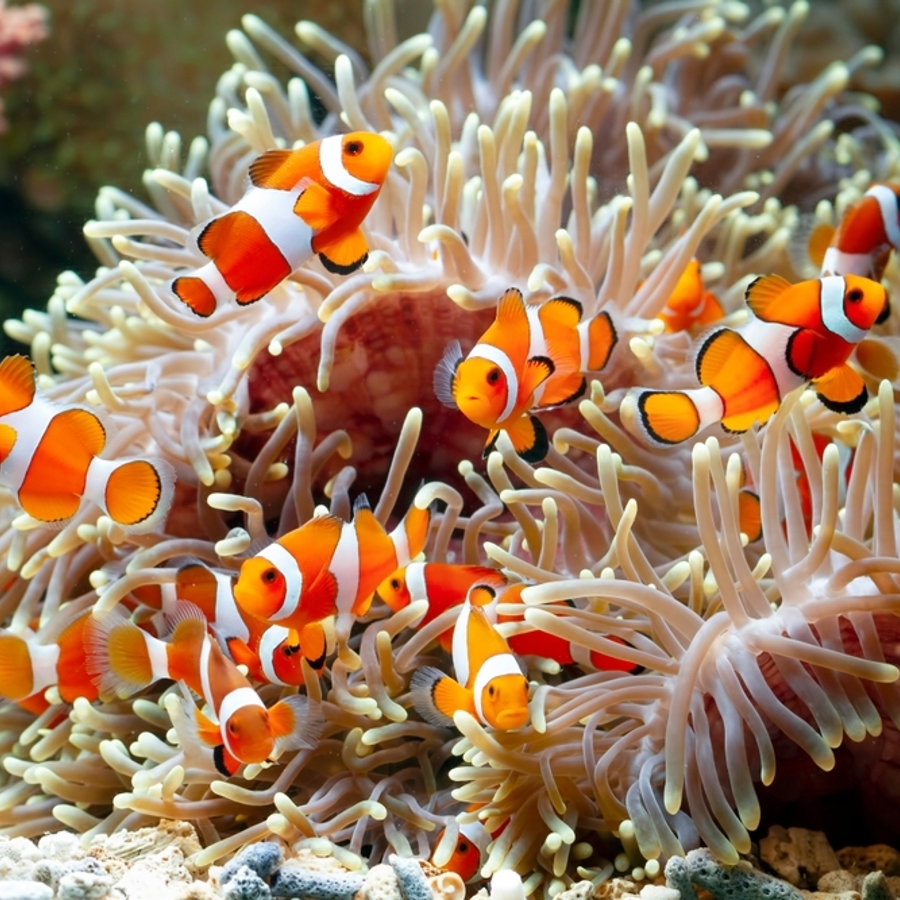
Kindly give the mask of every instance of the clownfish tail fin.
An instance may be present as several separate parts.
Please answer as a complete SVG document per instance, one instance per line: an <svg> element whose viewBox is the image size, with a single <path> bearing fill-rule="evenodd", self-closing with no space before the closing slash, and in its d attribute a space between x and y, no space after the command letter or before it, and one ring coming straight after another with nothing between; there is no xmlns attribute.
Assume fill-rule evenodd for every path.
<svg viewBox="0 0 900 900"><path fill-rule="evenodd" d="M311 703L308 697L295 694L284 699L275 704L268 710L272 733L275 738L277 746L282 750L314 749L320 740L324 724L324 717L319 705Z"/></svg>
<svg viewBox="0 0 900 900"><path fill-rule="evenodd" d="M723 407L721 400L712 388L705 387L700 389L679 391L651 391L645 390L629 393L621 406L622 420L631 431L644 438L648 443L658 446L668 446L681 443L693 437L702 428L714 423L721 418Z"/></svg>
<svg viewBox="0 0 900 900"><path fill-rule="evenodd" d="M588 356L586 368L589 371L600 371L606 366L618 340L618 336L610 314L604 311L599 313L582 326L587 328L588 348Z"/></svg>
<svg viewBox="0 0 900 900"><path fill-rule="evenodd" d="M23 355L15 355L4 358L0 364L0 417L26 408L33 401L36 391L35 371L32 361Z"/></svg>
<svg viewBox="0 0 900 900"><path fill-rule="evenodd" d="M439 727L453 726L452 714L459 709L467 709L472 705L470 699L461 697L460 693L468 695L468 691L443 672L433 667L423 667L415 671L410 683L410 692L414 706L424 720Z"/></svg>
<svg viewBox="0 0 900 900"><path fill-rule="evenodd" d="M23 699L32 693L34 680L30 651L26 640L20 636L9 632L5 632L0 635L0 697L12 700L18 700Z"/></svg>
<svg viewBox="0 0 900 900"><path fill-rule="evenodd" d="M436 397L444 405L452 409L458 408L455 398L455 383L457 368L464 359L459 341L453 341L447 346L443 355L435 370L433 378L433 386Z"/></svg>
<svg viewBox="0 0 900 900"><path fill-rule="evenodd" d="M803 214L800 218L788 245L788 256L796 274L801 280L820 276L826 252L834 237L836 230L834 226L818 220L814 214Z"/></svg>
<svg viewBox="0 0 900 900"><path fill-rule="evenodd" d="M114 611L100 615L92 615L84 628L84 644L86 655L86 669L102 695L124 698L129 696L157 680L167 677L168 671L158 671L154 665L149 643L156 640L120 614ZM166 659L164 652L160 658Z"/></svg>
<svg viewBox="0 0 900 900"><path fill-rule="evenodd" d="M174 470L167 462L155 459L109 460L95 457L90 464L84 494L100 507L117 524L131 532L141 532L151 530L168 511L172 499L175 479Z"/></svg>

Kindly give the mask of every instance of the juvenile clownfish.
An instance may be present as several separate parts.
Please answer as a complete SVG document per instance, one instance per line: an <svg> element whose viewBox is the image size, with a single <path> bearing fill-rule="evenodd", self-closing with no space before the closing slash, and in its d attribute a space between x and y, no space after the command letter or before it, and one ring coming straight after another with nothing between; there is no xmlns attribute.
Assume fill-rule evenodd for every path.
<svg viewBox="0 0 900 900"><path fill-rule="evenodd" d="M100 458L107 441L106 429L96 413L79 406L56 404L38 393L33 363L23 355L5 357L0 364L0 483L12 492L19 506L30 516L47 524L61 525L78 511L86 497L119 525L130 531L145 531L153 527L168 510L173 493L174 473L165 461L144 459L112 460Z"/></svg>
<svg viewBox="0 0 900 900"><path fill-rule="evenodd" d="M693 258L680 277L661 312L656 317L664 322L666 333L698 330L719 320L724 316L724 311L714 294L704 288L700 262Z"/></svg>
<svg viewBox="0 0 900 900"><path fill-rule="evenodd" d="M251 164L249 171L251 186L235 206L205 223L196 234L198 249L211 261L190 273L174 278L167 287L198 316L209 317L220 304L235 300L241 306L260 300L315 254L328 271L345 276L359 268L367 258L368 246L360 227L384 183L392 158L391 144L376 133L356 132L316 141L297 150L276 149L264 153Z"/></svg>
<svg viewBox="0 0 900 900"><path fill-rule="evenodd" d="M39 634L20 635L9 632L0 632L0 696L14 701L28 709L36 710L46 705L42 694L49 688L55 686L63 702L71 703L80 696L92 701L98 698L98 691L86 667L84 648L85 627L90 618L90 610L77 615L52 642L41 642ZM60 615L67 614L64 607Z"/></svg>
<svg viewBox="0 0 900 900"><path fill-rule="evenodd" d="M429 623L451 606L462 604L470 588L477 583L490 584L498 588L506 583L505 577L496 570L481 566L440 563L429 563L415 562L395 572L378 586L377 594L395 613L415 600L425 600L429 603L427 611L416 627L421 628ZM452 649L453 626L442 633L436 640L447 653ZM486 592L478 592L472 602L490 602L494 599Z"/></svg>
<svg viewBox="0 0 900 900"><path fill-rule="evenodd" d="M439 867L443 870L456 873L466 883L470 883L480 879L480 872L487 859L487 849L494 837L481 821L458 824L459 832L456 845L450 858L445 864ZM440 843L444 833L443 829L438 836L436 845Z"/></svg>
<svg viewBox="0 0 900 900"><path fill-rule="evenodd" d="M201 741L213 748L216 767L226 777L234 774L242 764L261 763L269 759L276 745L282 750L315 747L321 723L317 714L305 698L294 694L267 709L247 679L225 655L208 633L206 620L198 608L189 603L179 602L169 618L172 628L168 642L157 639L115 612L90 617L84 636L88 672L93 675L101 696L116 695L126 697L159 680L169 679L183 683L205 702L216 718L214 722L197 710L196 731Z"/></svg>
<svg viewBox="0 0 900 900"><path fill-rule="evenodd" d="M531 412L559 406L577 400L586 391L585 373L604 369L618 339L610 315L604 311L582 322L582 304L568 297L553 298L540 304L525 304L521 291L510 287L499 302L495 320L465 358L457 341L449 345L434 374L434 390L439 400L448 407L458 409L474 423L489 430L484 455L489 454L501 429L507 432L517 453L528 462L541 462L548 452L549 442L545 427Z"/></svg>
<svg viewBox="0 0 900 900"><path fill-rule="evenodd" d="M485 585L475 585L469 592L454 629L452 652L455 680L438 669L426 667L417 670L412 677L410 687L414 706L425 720L440 726L451 724L454 713L464 709L484 724L503 730L515 730L526 724L529 718L528 697L528 682L507 643L490 622L480 601L476 606L474 592L487 592L489 601L496 595L492 587Z"/></svg>
<svg viewBox="0 0 900 900"><path fill-rule="evenodd" d="M718 328L703 340L695 365L702 388L676 391L640 390L628 395L620 408L624 423L654 445L672 445L692 438L699 430L718 422L728 432L744 432L756 422L764 424L777 409L783 397L793 389L812 382L820 401L831 410L847 414L861 410L869 397L862 378L846 361L883 311L887 301L885 289L877 282L858 276L827 276L792 285L777 274L758 278L747 288L746 301L754 316L738 329Z"/></svg>
<svg viewBox="0 0 900 900"><path fill-rule="evenodd" d="M234 593L238 606L247 613L270 624L277 624L296 632L304 646L309 639L308 626L337 614L336 635L339 645L345 645L354 619L368 612L376 588L391 574L409 563L426 545L431 511L413 506L399 525L389 534L368 507L357 501L353 522L348 523L332 515L315 517L282 537L243 563Z"/></svg>
<svg viewBox="0 0 900 900"><path fill-rule="evenodd" d="M804 272L812 266L820 269L822 275L857 275L880 281L891 250L900 249L900 184L873 184L860 199L846 210L837 227L821 222L800 228L791 247L792 258L798 271Z"/></svg>
<svg viewBox="0 0 900 900"><path fill-rule="evenodd" d="M279 625L270 625L249 615L238 607L233 592L235 577L229 573L213 570L200 563L193 563L179 568L173 585L147 585L136 588L132 592L145 606L165 612L170 611L178 600L193 603L202 611L210 629L236 664L246 666L249 677L255 681L290 686L299 686L305 684L301 659L306 658L311 667L320 675L324 669L326 653L325 633L320 623L311 624L306 630L306 641L302 646L297 633Z"/></svg>

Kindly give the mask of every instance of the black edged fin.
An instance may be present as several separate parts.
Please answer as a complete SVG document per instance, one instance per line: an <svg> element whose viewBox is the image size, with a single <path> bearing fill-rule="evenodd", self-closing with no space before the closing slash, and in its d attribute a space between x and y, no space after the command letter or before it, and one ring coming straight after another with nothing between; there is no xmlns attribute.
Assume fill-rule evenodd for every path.
<svg viewBox="0 0 900 900"><path fill-rule="evenodd" d="M366 261L368 257L368 251L357 260L346 265L342 265L334 262L323 253L318 254L320 260L324 268L331 273L339 275L347 275L351 274L360 268Z"/></svg>

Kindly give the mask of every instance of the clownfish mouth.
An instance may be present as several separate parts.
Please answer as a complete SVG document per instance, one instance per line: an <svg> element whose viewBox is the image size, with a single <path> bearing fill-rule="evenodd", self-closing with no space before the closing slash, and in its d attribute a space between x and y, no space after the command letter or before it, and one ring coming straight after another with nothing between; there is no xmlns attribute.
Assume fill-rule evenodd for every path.
<svg viewBox="0 0 900 900"><path fill-rule="evenodd" d="M527 707L513 709L500 711L496 716L497 727L503 730L515 730L525 725L529 717L529 712Z"/></svg>

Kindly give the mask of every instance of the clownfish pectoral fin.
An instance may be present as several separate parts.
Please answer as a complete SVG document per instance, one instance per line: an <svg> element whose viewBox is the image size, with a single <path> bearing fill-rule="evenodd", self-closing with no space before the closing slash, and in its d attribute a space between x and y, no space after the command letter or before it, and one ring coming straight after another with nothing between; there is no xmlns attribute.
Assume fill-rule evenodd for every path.
<svg viewBox="0 0 900 900"><path fill-rule="evenodd" d="M273 705L268 711L272 734L280 750L312 749L318 744L324 725L324 717L318 704L312 704L306 696L292 695Z"/></svg>
<svg viewBox="0 0 900 900"><path fill-rule="evenodd" d="M26 408L34 399L36 388L34 366L30 359L21 355L15 355L4 358L0 364L0 417Z"/></svg>
<svg viewBox="0 0 900 900"><path fill-rule="evenodd" d="M524 416L504 427L518 456L528 463L539 463L545 458L549 449L549 439L545 428L539 419L533 416Z"/></svg>
<svg viewBox="0 0 900 900"><path fill-rule="evenodd" d="M706 291L703 296L700 307L693 321L693 325L701 327L715 323L724 317L725 313L721 304L714 294L710 291Z"/></svg>
<svg viewBox="0 0 900 900"><path fill-rule="evenodd" d="M765 321L776 322L780 321L777 308L785 291L791 287L790 282L778 275L770 275L757 277L748 287L745 294L745 301L752 312L759 318Z"/></svg>
<svg viewBox="0 0 900 900"><path fill-rule="evenodd" d="M466 710L475 717L476 713L472 693L441 671L432 667L424 667L416 670L411 680L410 689L414 706L425 721L437 726L452 726L454 713L460 710Z"/></svg>
<svg viewBox="0 0 900 900"><path fill-rule="evenodd" d="M174 279L171 285L172 292L184 303L188 306L193 313L206 319L213 314L218 306L216 296L203 279L195 276L182 276Z"/></svg>
<svg viewBox="0 0 900 900"><path fill-rule="evenodd" d="M340 212L336 207L334 195L320 184L313 182L307 186L294 205L294 213L299 217L314 231L321 231L336 223L340 217Z"/></svg>
<svg viewBox="0 0 900 900"><path fill-rule="evenodd" d="M198 738L209 747L216 747L220 745L222 741L221 732L219 726L210 719L203 713L199 709L195 707L193 711L196 731Z"/></svg>
<svg viewBox="0 0 900 900"><path fill-rule="evenodd" d="M576 329L582 318L583 308L581 303L569 297L561 296L546 301L540 306L539 317L545 329L551 329L555 326L567 329Z"/></svg>
<svg viewBox="0 0 900 900"><path fill-rule="evenodd" d="M738 492L738 519L740 531L745 534L751 543L759 540L762 536L761 505L759 495L745 487Z"/></svg>
<svg viewBox="0 0 900 900"><path fill-rule="evenodd" d="M642 432L651 442L661 445L678 444L694 436L701 427L701 417L696 405L687 393L678 391L643 391L638 394L636 404L637 422Z"/></svg>
<svg viewBox="0 0 900 900"><path fill-rule="evenodd" d="M313 238L313 249L317 252L322 265L330 272L341 275L348 275L360 268L365 262L368 256L368 244L361 230L358 227L355 231L325 243Z"/></svg>
<svg viewBox="0 0 900 900"><path fill-rule="evenodd" d="M860 411L865 405L868 399L868 392L862 376L846 363L833 369L814 382L817 397L827 408L833 411L846 414L852 414Z"/></svg>
<svg viewBox="0 0 900 900"><path fill-rule="evenodd" d="M538 387L553 375L556 370L554 362L546 356L535 356L526 361L520 387L520 397L529 397L536 391Z"/></svg>
<svg viewBox="0 0 900 900"><path fill-rule="evenodd" d="M436 397L443 405L453 409L459 408L455 400L456 382L456 373L459 365L464 359L459 341L453 341L447 346L443 355L435 370L433 378L433 387Z"/></svg>
<svg viewBox="0 0 900 900"><path fill-rule="evenodd" d="M500 433L500 429L491 429L488 434L483 451L483 458L487 458L496 448L496 442Z"/></svg>
<svg viewBox="0 0 900 900"><path fill-rule="evenodd" d="M336 613L337 582L333 574L324 568L303 592L301 606L307 620L317 622L323 620Z"/></svg>
<svg viewBox="0 0 900 900"><path fill-rule="evenodd" d="M18 436L15 428L5 424L0 424L0 464L7 459L14 447Z"/></svg>

